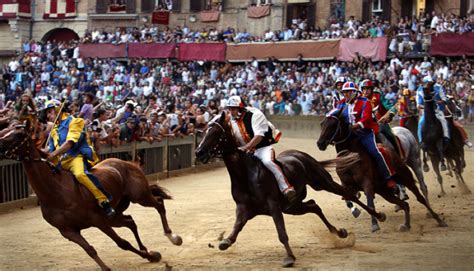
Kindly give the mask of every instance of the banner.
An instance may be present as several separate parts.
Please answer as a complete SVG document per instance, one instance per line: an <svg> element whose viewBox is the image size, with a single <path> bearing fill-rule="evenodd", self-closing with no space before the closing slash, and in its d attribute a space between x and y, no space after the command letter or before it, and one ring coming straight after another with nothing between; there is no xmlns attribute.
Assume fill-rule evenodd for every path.
<svg viewBox="0 0 474 271"><path fill-rule="evenodd" d="M432 35L431 40L431 49L430 54L436 56L474 56L474 32L468 32L463 34L455 33L445 33L436 35Z"/></svg>
<svg viewBox="0 0 474 271"><path fill-rule="evenodd" d="M109 44L80 44L79 47L80 56L83 58L89 58L87 57L96 58L124 58L127 56L126 49L126 45L124 44L117 45Z"/></svg>
<svg viewBox="0 0 474 271"><path fill-rule="evenodd" d="M220 13L219 11L203 11L201 12L200 13L200 18L201 22L215 22L219 21L219 17Z"/></svg>
<svg viewBox="0 0 474 271"><path fill-rule="evenodd" d="M0 0L0 19L7 19L19 17L31 17L31 0Z"/></svg>
<svg viewBox="0 0 474 271"><path fill-rule="evenodd" d="M264 60L269 57L274 57L279 60L296 60L298 55L301 54L304 59L310 60L333 59L338 55L339 45L339 40L326 40L324 41L303 41L270 43L252 43L230 44L227 45L226 55L226 59L230 61L249 61L253 57L259 60Z"/></svg>
<svg viewBox="0 0 474 271"><path fill-rule="evenodd" d="M152 23L155 24L168 25L169 23L170 12L168 11L156 11L152 13Z"/></svg>
<svg viewBox="0 0 474 271"><path fill-rule="evenodd" d="M128 57L131 58L175 58L176 56L176 45L173 43L165 44L153 43L149 44L131 43L128 48Z"/></svg>
<svg viewBox="0 0 474 271"><path fill-rule="evenodd" d="M271 9L270 5L266 5L262 6L249 6L247 9L248 18L260 18L271 15L270 14Z"/></svg>
<svg viewBox="0 0 474 271"><path fill-rule="evenodd" d="M191 61L195 60L212 61L217 61L221 62L225 61L226 47L226 43L179 43L179 54L178 59L181 61Z"/></svg>
<svg viewBox="0 0 474 271"><path fill-rule="evenodd" d="M45 11L44 9L43 19L59 19L76 17L76 11L75 0L45 0Z"/></svg>
<svg viewBox="0 0 474 271"><path fill-rule="evenodd" d="M385 61L387 53L387 46L388 46L386 37L382 37L378 38L352 39L341 39L339 51L337 59L340 61L351 61L355 58L357 53L361 55L362 57L371 59L373 61Z"/></svg>

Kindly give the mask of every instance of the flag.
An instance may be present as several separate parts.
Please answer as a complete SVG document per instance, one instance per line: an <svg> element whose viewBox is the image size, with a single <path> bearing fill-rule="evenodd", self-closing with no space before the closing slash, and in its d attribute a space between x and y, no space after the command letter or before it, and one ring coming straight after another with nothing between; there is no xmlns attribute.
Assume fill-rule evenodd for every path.
<svg viewBox="0 0 474 271"><path fill-rule="evenodd" d="M31 0L0 0L0 19L5 19L16 18L17 16L22 17L30 17L31 15Z"/></svg>
<svg viewBox="0 0 474 271"><path fill-rule="evenodd" d="M43 17L43 19L59 19L76 17L76 11L75 0L45 0L45 9Z"/></svg>

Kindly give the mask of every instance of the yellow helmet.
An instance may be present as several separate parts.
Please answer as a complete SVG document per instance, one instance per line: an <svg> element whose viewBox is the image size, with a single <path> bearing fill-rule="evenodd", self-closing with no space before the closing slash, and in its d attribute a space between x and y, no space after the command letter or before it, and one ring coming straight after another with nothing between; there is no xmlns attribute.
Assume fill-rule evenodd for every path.
<svg viewBox="0 0 474 271"><path fill-rule="evenodd" d="M54 100L47 101L45 104L44 110L47 110L51 108L55 108L56 112L60 112L59 111L61 107L61 102L57 100L53 99Z"/></svg>
<svg viewBox="0 0 474 271"><path fill-rule="evenodd" d="M410 96L411 94L410 90L408 89L404 89L402 93L403 96Z"/></svg>

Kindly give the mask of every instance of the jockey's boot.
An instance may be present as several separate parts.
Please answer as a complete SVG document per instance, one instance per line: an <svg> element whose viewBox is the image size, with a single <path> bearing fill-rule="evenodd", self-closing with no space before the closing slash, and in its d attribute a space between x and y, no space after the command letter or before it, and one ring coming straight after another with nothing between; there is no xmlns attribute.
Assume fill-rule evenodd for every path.
<svg viewBox="0 0 474 271"><path fill-rule="evenodd" d="M296 199L296 192L294 188L292 187L291 187L287 188L287 189L283 191L283 193L285 197L288 201L289 203L293 203Z"/></svg>
<svg viewBox="0 0 474 271"><path fill-rule="evenodd" d="M409 199L408 195L405 190L405 187L401 185L397 184L399 193L399 198L404 201L405 201Z"/></svg>
<svg viewBox="0 0 474 271"><path fill-rule="evenodd" d="M100 202L100 206L104 211L107 217L111 218L112 217L116 214L116 211L111 207L110 202L106 200L101 203Z"/></svg>
<svg viewBox="0 0 474 271"><path fill-rule="evenodd" d="M469 148L472 148L473 146L473 144L468 140L466 140L464 144Z"/></svg>
<svg viewBox="0 0 474 271"><path fill-rule="evenodd" d="M395 195L399 195L399 188L397 184L393 179L389 179L387 182L387 187L392 190Z"/></svg>

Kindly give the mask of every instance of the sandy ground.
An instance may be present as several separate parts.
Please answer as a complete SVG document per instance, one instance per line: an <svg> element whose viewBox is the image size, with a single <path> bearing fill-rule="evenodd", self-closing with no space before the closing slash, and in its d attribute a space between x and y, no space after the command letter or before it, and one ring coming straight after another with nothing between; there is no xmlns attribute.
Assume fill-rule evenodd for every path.
<svg viewBox="0 0 474 271"><path fill-rule="evenodd" d="M392 206L380 198L376 198L376 206L388 216L387 222L380 223L381 231L370 233L370 218L365 212L357 219L353 218L340 197L324 192L310 191L308 197L316 200L335 227L343 227L355 235L355 246L335 249L334 241L318 217L310 214L303 216L284 216L291 245L297 258L295 268L307 270L375 270L386 269L409 270L472 270L474 263L474 196L461 194L455 179L445 176L446 197L437 198L439 188L432 172L426 175L433 208L445 217L449 227L439 228L434 220L425 218L425 208L414 200L412 193L409 201L412 208L412 229L408 232L398 232L398 227L403 221L403 213L395 213ZM94 228L83 231L85 237L97 250L102 259L114 270L164 270L166 264L180 270L265 269L279 269L285 255L283 246L279 243L272 218L263 216L257 217L248 223L233 246L224 252L218 250L218 235L225 231L227 235L233 227L235 206L230 193L230 182L226 169L220 169L168 179L160 182L171 192L175 199L166 203L170 224L173 230L183 237L184 244L180 247L173 246L163 235L161 223L155 210L134 205L126 212L134 216L145 245L150 249L157 250L164 256L160 263L149 263L135 254L121 250L106 236ZM58 231L43 220L39 208L29 208L0 216L0 270L98 270L97 266L80 247L61 237ZM316 150L314 139L284 139L277 147L278 151L291 148L305 150L320 160L335 157L335 151L331 149L323 153ZM464 175L470 187L474 189L472 178L474 174L474 152L467 151L467 168ZM120 235L135 244L132 234L126 229L116 229Z"/></svg>

